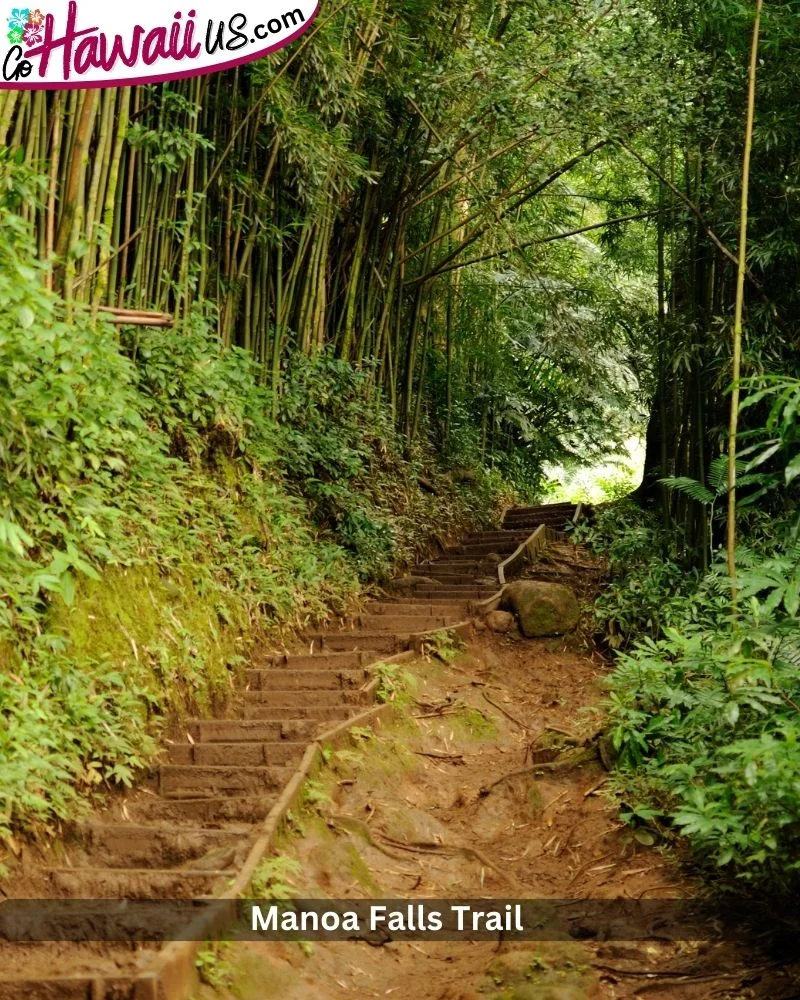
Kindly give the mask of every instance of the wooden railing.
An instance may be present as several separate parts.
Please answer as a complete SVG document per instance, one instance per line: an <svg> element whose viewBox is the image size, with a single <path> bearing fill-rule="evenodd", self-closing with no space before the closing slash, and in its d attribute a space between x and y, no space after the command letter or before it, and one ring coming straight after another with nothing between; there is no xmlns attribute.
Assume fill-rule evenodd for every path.
<svg viewBox="0 0 800 1000"><path fill-rule="evenodd" d="M528 538L505 560L500 563L497 568L499 584L504 586L512 574L516 572L526 563L533 561L536 555L544 549L548 543L556 541L561 542L568 541L568 536L564 532L555 530L544 524L540 524ZM585 505L578 503L572 523L577 524L583 515Z"/></svg>
<svg viewBox="0 0 800 1000"><path fill-rule="evenodd" d="M499 564L497 568L499 582L501 587L505 585L511 575L520 570L523 565L533 560L537 554L545 548L548 542L566 540L566 536L563 532L557 531L544 524L540 524L532 534L505 560Z"/></svg>

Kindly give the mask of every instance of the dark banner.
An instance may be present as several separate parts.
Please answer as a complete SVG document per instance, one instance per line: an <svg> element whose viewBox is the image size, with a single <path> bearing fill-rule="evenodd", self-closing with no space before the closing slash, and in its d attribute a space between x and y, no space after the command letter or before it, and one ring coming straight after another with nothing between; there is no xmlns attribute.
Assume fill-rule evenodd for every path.
<svg viewBox="0 0 800 1000"><path fill-rule="evenodd" d="M163 942L173 940L366 940L375 943L391 940L502 940L534 941L584 939L607 940L694 940L736 938L759 915L749 903L746 914L727 910L723 919L706 904L691 900L569 899L512 900L402 899L187 900L38 900L0 901L0 941L112 941Z"/></svg>

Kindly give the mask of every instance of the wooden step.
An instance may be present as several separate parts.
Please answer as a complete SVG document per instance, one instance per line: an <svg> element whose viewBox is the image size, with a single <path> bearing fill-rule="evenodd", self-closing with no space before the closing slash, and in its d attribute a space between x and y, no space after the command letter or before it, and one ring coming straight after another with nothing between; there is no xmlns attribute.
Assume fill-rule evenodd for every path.
<svg viewBox="0 0 800 1000"><path fill-rule="evenodd" d="M99 996L104 1000L115 998L133 1000L133 973L126 975L120 971L118 962L114 958L115 953L122 959L127 957L123 948L119 947L112 952L98 956L92 964L92 973L61 976L55 968L31 978L14 976L0 980L0 1000L69 1000L85 1000ZM98 993L98 983L102 983L103 993ZM59 967L63 967L63 962L58 962Z"/></svg>
<svg viewBox="0 0 800 1000"><path fill-rule="evenodd" d="M468 558L458 559L448 557L448 558L420 565L416 571L421 575L432 576L435 572L458 573L474 572L478 573L493 565L493 560Z"/></svg>
<svg viewBox="0 0 800 1000"><path fill-rule="evenodd" d="M498 545L519 545L527 536L524 531L514 531L502 529L497 531L468 536L459 542L457 548L461 550L477 550L487 545L491 546Z"/></svg>
<svg viewBox="0 0 800 1000"><path fill-rule="evenodd" d="M273 721L237 719L225 720L190 720L186 727L187 731L197 743L275 742L279 741L300 742L309 740L314 736L315 724L307 719L291 718L289 713L285 718Z"/></svg>
<svg viewBox="0 0 800 1000"><path fill-rule="evenodd" d="M224 870L194 871L190 868L162 869L144 867L135 869L113 868L53 868L44 870L53 893L60 897L73 897L79 899L147 899L151 898L190 899L207 896L213 893L215 886L225 878L230 878L233 872Z"/></svg>
<svg viewBox="0 0 800 1000"><path fill-rule="evenodd" d="M434 590L433 588L424 588L427 592L416 597L417 591L414 597L409 596L408 601L415 599L433 604L452 605L453 601L459 600L459 615L461 618L465 617L465 613L468 609L468 603L472 599L468 594L462 598L462 591L457 591L455 596L446 596L451 588L438 587ZM443 592L445 596L431 596Z"/></svg>
<svg viewBox="0 0 800 1000"><path fill-rule="evenodd" d="M403 637L389 631L369 631L365 630L357 631L349 631L317 633L312 634L308 637L322 651L368 650L372 652L385 655L390 655L408 648L408 636Z"/></svg>
<svg viewBox="0 0 800 1000"><path fill-rule="evenodd" d="M252 667L259 669L289 669L294 670L331 668L344 670L355 669L368 665L371 659L370 651L349 651L334 653L329 652L323 655L317 649L314 652L286 654L267 652L255 654L251 661Z"/></svg>
<svg viewBox="0 0 800 1000"><path fill-rule="evenodd" d="M437 589L421 587L416 593L428 599L435 599L434 594L440 594L445 598L462 597L466 600L473 600L478 601L494 595L500 588L499 581L496 587L490 587L476 586L475 583L454 586L450 584Z"/></svg>
<svg viewBox="0 0 800 1000"><path fill-rule="evenodd" d="M341 690L305 690L268 689L244 692L246 705L263 704L282 709L301 707L311 704L322 707L337 706L358 706L364 698L358 689L349 691Z"/></svg>
<svg viewBox="0 0 800 1000"><path fill-rule="evenodd" d="M449 564L457 566L474 565L480 567L492 564L495 556L503 556L504 552L500 551L498 545L493 548L489 548L486 553L473 553L472 551L458 552L448 551L442 559L425 565ZM513 551L512 547L508 546L507 551ZM422 566L419 572L423 572Z"/></svg>
<svg viewBox="0 0 800 1000"><path fill-rule="evenodd" d="M265 703L249 703L244 706L243 713L246 720L273 721L282 721L288 717L294 719L313 720L317 723L334 723L335 721L347 719L358 711L358 706L342 705L322 706L310 702L306 705L289 708Z"/></svg>
<svg viewBox="0 0 800 1000"><path fill-rule="evenodd" d="M474 571L462 573L456 572L432 570L429 575L434 579L441 582L444 587L450 588L464 585L473 587L480 586L477 581L487 580L493 575L488 572L482 572Z"/></svg>
<svg viewBox="0 0 800 1000"><path fill-rule="evenodd" d="M201 823L206 828L222 828L232 824L254 824L263 822L268 813L275 796L272 792L241 796L233 795L171 799L156 797L139 798L135 803L126 803L126 812L132 821L140 825L171 823L178 828L182 825L194 827Z"/></svg>
<svg viewBox="0 0 800 1000"><path fill-rule="evenodd" d="M290 769L285 767L263 767L176 765L166 764L159 769L159 793L166 798L212 798L223 795L249 795L278 792L290 775Z"/></svg>
<svg viewBox="0 0 800 1000"><path fill-rule="evenodd" d="M457 616L453 618L444 614L432 615L396 615L362 615L359 620L362 627L368 630L395 631L402 634L421 632L433 630L443 627L454 620L459 620Z"/></svg>
<svg viewBox="0 0 800 1000"><path fill-rule="evenodd" d="M211 852L224 852L229 849L240 853L253 829L243 824L238 830L179 827L172 825L111 824L89 823L80 829L81 847L91 855L92 864L104 868L142 868L151 865L157 868L176 866L192 867L191 861L203 857Z"/></svg>
<svg viewBox="0 0 800 1000"><path fill-rule="evenodd" d="M334 689L348 689L362 686L366 676L364 667L354 670L344 670L333 667L326 669L265 669L247 670L245 676L248 690L293 689L317 690Z"/></svg>
<svg viewBox="0 0 800 1000"><path fill-rule="evenodd" d="M442 616L459 620L463 618L466 607L466 602L448 602L448 599L442 599L441 603L436 603L427 599L415 602L409 597L400 602L371 602L366 609L370 615L388 616L392 615L407 616Z"/></svg>
<svg viewBox="0 0 800 1000"><path fill-rule="evenodd" d="M559 503L524 506L511 508L506 512L506 516L512 515L533 514L561 514L566 512L574 514L578 505L568 502L559 502Z"/></svg>
<svg viewBox="0 0 800 1000"><path fill-rule="evenodd" d="M307 742L277 741L279 742L238 742L228 743L216 742L174 745L169 748L167 762L174 765L224 766L228 765L245 766L281 766L298 762L306 748Z"/></svg>

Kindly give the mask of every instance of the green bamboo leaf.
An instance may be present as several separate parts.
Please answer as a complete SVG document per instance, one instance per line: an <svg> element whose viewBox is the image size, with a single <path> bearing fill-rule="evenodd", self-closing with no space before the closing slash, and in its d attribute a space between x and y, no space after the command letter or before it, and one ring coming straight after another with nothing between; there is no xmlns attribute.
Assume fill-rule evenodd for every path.
<svg viewBox="0 0 800 1000"><path fill-rule="evenodd" d="M730 725L735 726L739 718L740 712L740 707L737 702L731 701L725 706L724 713L725 719Z"/></svg>
<svg viewBox="0 0 800 1000"><path fill-rule="evenodd" d="M800 473L800 455L797 455L788 465L785 470L785 481L788 486Z"/></svg>
<svg viewBox="0 0 800 1000"><path fill-rule="evenodd" d="M60 590L62 598L67 606L72 606L75 598L75 581L73 576L68 570L60 575Z"/></svg>
<svg viewBox="0 0 800 1000"><path fill-rule="evenodd" d="M785 588L783 602L788 614L795 617L800 609L800 582L795 578L789 582Z"/></svg>

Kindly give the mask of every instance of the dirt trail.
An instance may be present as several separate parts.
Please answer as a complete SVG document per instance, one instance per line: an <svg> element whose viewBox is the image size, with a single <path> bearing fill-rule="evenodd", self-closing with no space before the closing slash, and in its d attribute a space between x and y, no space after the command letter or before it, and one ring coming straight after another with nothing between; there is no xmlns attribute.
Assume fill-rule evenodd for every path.
<svg viewBox="0 0 800 1000"><path fill-rule="evenodd" d="M606 667L578 639L534 641L488 633L477 617L471 646L450 665L424 658L412 666L419 686L402 722L377 736L354 731L352 747L331 754L331 805L307 818L292 848L302 866L293 888L321 897L665 898L691 894L691 888L666 855L639 842L617 821L617 806L603 795L604 772L594 752L580 745L598 731L595 706ZM477 602L497 593L497 564L517 550L539 523L558 530L576 509L564 505L511 511L501 530L470 536L420 567L392 594L378 595L359 616L302 637L292 651L265 651L254 657L224 719L192 719L175 732L149 782L70 831L67 839L45 855L28 849L5 886L7 895L22 898L190 899L226 890L311 738L364 709L375 698L369 667L403 651L424 648L425 637L474 616ZM512 1000L639 996L785 999L800 994L787 972L758 953L722 944L585 942L566 940L515 946L441 942L316 944L310 957L296 945L236 944L226 960L202 952L204 976L224 996L223 982L240 980L231 995L251 1000L385 996L415 1000ZM138 929L131 927L129 944L52 943L0 945L0 1000L186 1000L188 976L167 985L149 974L156 948L135 943ZM531 571L540 579L567 580L589 596L596 568L563 540L551 545Z"/></svg>
<svg viewBox="0 0 800 1000"><path fill-rule="evenodd" d="M618 820L618 804L603 792L607 773L599 761L576 754L577 766L534 765L550 755L542 747L568 732L578 744L598 731L597 705L607 667L577 640L525 640L482 633L449 667L431 659L409 667L419 684L400 724L375 738L355 737L352 751L332 755L328 787L333 801L316 817L302 819L303 834L288 841L284 852L300 861L301 874L288 879L300 896L398 898L520 898L663 899L694 895L695 889L666 850L640 843ZM386 942L379 948L363 942L315 942L308 956L295 944L239 943L231 946L224 961L241 975L237 994L211 991L199 995L318 1000L389 996L397 1000L568 1000L583 998L767 998L783 1000L800 995L800 978L752 947L717 941L712 926L700 941L565 940L549 942ZM499 780L526 767L528 773Z"/></svg>
<svg viewBox="0 0 800 1000"><path fill-rule="evenodd" d="M491 596L497 589L496 562L524 541L535 512L527 511L510 529L473 535L424 565L405 592L370 601L359 615L298 637L295 649L257 652L232 696L226 719L187 719L166 741L161 764L128 796L118 796L106 810L66 828L64 838L46 851L27 844L0 891L13 900L188 900L225 893L259 836L260 826L292 776L310 740L375 702L370 666L419 646L425 634L466 621L471 602ZM30 943L3 943L6 928L13 939L21 930L19 911L5 907L0 917L0 1000L59 998L63 1000L186 1000L185 977L152 972L156 946L141 944L142 928L121 915L124 944L38 940L40 936L57 938L73 931L69 918L43 918L44 909L27 911L25 929L34 935ZM561 524L574 508L548 508L543 515ZM179 933L184 921L168 913L169 934Z"/></svg>

